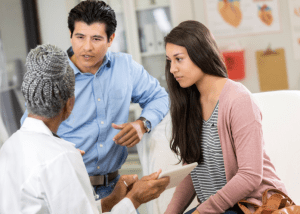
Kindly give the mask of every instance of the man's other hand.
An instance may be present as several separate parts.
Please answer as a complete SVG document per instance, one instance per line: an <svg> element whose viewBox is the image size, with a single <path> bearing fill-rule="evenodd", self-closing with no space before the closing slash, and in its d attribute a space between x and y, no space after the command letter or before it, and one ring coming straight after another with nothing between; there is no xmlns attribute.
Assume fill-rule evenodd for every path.
<svg viewBox="0 0 300 214"><path fill-rule="evenodd" d="M159 197L160 195L165 189L169 183L170 182L170 178L169 177L165 177L157 180L158 177L161 171L160 169L158 172L153 173L149 176L145 176L141 179L135 183L134 183L132 188L126 197L130 199L135 207L136 208L137 208L142 204L150 201L154 199Z"/></svg>
<svg viewBox="0 0 300 214"><path fill-rule="evenodd" d="M121 145L122 146L127 146L128 148L132 147L141 141L142 138L144 133L146 132L143 122L140 120L138 120L134 122L121 124L119 125L112 123L112 126L113 128L121 130L118 134L114 136L113 141L117 144Z"/></svg>

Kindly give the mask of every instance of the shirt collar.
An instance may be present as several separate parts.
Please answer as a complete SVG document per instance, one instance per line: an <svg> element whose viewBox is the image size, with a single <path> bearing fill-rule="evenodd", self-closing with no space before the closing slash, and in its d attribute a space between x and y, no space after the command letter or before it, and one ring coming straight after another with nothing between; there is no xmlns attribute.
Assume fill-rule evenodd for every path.
<svg viewBox="0 0 300 214"><path fill-rule="evenodd" d="M67 50L68 60L70 65L74 71L75 76L77 74L83 74L75 65L70 59L74 54L72 47L72 46ZM110 68L111 66L111 61L110 52L107 52L104 58L104 60L102 64L98 70L97 72L99 72L100 68L104 66L106 66Z"/></svg>
<svg viewBox="0 0 300 214"><path fill-rule="evenodd" d="M40 133L46 134L52 136L53 136L52 131L45 125L43 121L35 118L29 117L27 117L24 122L20 130L29 131Z"/></svg>
<svg viewBox="0 0 300 214"><path fill-rule="evenodd" d="M52 132L53 136L58 137L56 138L60 138L56 133Z"/></svg>

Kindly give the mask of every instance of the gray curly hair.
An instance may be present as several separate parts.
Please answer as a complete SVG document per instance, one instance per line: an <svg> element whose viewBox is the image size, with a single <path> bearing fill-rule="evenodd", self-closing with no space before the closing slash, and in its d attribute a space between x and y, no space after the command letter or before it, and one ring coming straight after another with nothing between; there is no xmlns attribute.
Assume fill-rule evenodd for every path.
<svg viewBox="0 0 300 214"><path fill-rule="evenodd" d="M74 73L68 62L68 57L66 53L54 45L46 44L44 45L40 45L30 51L26 60L26 66L27 70L24 76L21 90L26 102L28 113L48 118L52 118L58 115L66 103L68 99L74 96L75 86L75 78Z"/></svg>

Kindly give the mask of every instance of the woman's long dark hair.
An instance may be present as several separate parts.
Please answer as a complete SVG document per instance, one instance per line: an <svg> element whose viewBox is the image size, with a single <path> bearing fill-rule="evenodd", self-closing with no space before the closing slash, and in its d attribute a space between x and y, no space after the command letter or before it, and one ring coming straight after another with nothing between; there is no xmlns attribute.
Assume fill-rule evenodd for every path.
<svg viewBox="0 0 300 214"><path fill-rule="evenodd" d="M170 146L172 151L179 156L180 160L189 163L196 162L201 163L203 159L201 147L202 123L202 108L200 102L200 94L195 84L187 88L182 88L170 72L170 63L167 59L165 73L171 102L170 107L170 113L172 120L172 136ZM199 67L204 73L216 76L227 77L227 71L224 63L220 55L219 50L213 37L209 30L202 24L196 21L184 21L172 30L165 38L165 44L170 43L181 46L186 48L189 56L193 63Z"/></svg>

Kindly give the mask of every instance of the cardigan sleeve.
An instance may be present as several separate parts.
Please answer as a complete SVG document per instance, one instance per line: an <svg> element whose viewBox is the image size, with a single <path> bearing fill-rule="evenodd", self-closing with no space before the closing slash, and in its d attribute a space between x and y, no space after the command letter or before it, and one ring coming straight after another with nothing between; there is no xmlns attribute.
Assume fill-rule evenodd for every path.
<svg viewBox="0 0 300 214"><path fill-rule="evenodd" d="M262 181L263 167L263 139L261 119L261 113L258 107L251 97L251 95L243 95L245 96L240 96L232 101L226 116L221 118L228 118L226 130L231 133L232 139L224 138L226 146L222 147L224 160L224 164L228 156L226 156L228 149L234 151L236 164L229 163L227 166L225 164L225 171L237 172L229 181L227 177L227 184L214 195L209 198L196 209L201 213L223 213L229 208L233 206L240 200L246 197L258 187ZM234 167L237 169L232 169Z"/></svg>
<svg viewBox="0 0 300 214"><path fill-rule="evenodd" d="M192 181L190 174L183 179L183 180L176 188L170 203L168 206L166 212L165 210L165 214L181 213L184 211L183 209L188 206L192 201L194 199L195 193L194 187Z"/></svg>

